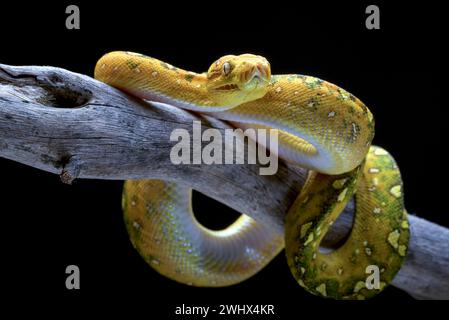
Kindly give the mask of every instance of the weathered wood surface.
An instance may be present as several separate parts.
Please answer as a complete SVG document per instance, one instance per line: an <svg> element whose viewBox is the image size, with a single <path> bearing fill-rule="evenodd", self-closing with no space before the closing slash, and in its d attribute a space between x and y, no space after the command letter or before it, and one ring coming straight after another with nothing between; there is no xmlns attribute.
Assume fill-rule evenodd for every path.
<svg viewBox="0 0 449 320"><path fill-rule="evenodd" d="M52 67L14 67L0 64L0 156L42 170L60 175L63 182L69 183L75 178L106 179L129 179L158 178L182 182L232 207L272 226L282 233L285 212L299 192L307 174L306 170L292 167L280 162L277 174L270 176L260 176L257 165L175 165L171 163L169 155L174 142L169 141L170 133L177 128L183 128L191 132L193 120L201 119L203 128L216 128L223 130L228 127L226 123L165 105L147 103L134 98L89 77ZM404 290L416 298L431 299L449 299L449 230L412 215L410 219L412 235L409 254L404 265L394 280L393 285ZM343 238L351 227L353 207L351 204L333 226L323 245L330 247Z"/></svg>

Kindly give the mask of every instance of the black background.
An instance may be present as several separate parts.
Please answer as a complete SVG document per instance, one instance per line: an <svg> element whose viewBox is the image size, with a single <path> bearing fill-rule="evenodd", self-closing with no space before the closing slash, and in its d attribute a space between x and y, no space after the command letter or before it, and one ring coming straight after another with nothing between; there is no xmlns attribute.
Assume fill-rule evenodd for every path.
<svg viewBox="0 0 449 320"><path fill-rule="evenodd" d="M0 63L16 65L53 65L92 76L96 60L104 53L114 50L124 50L144 53L189 70L204 71L213 60L225 54L250 52L264 55L271 63L273 74L298 73L316 76L341 86L363 100L374 114L376 121L376 136L373 142L387 149L394 155L402 171L405 187L405 202L408 210L424 218L449 227L447 211L443 206L447 190L441 182L448 179L445 153L448 110L444 99L446 82L442 81L443 45L448 39L440 16L441 8L429 3L424 7L405 2L396 7L378 2L381 14L381 30L365 29L366 3L341 5L300 1L290 3L278 1L239 4L235 2L218 2L214 4L185 3L181 4L126 1L122 3L105 2L94 5L83 1L29 4L18 2L0 5ZM312 296L299 287L290 274L282 253L270 265L248 281L232 287L219 289L193 288L178 284L159 275L145 264L130 244L122 219L120 204L122 181L78 180L71 186L63 185L56 176L0 158L1 268L1 290L8 295L5 306L17 301L47 311L59 305L70 311L84 311L86 306L102 312L119 310L138 311L151 318L166 318L173 314L175 306L182 304L215 305L224 303L247 304L275 304L281 319L291 319L291 315L318 308L322 312L348 306ZM228 213L224 207L197 195L194 205L200 220L209 226L217 227L230 221L235 214ZM384 304L393 303L401 309L411 306L412 300L407 294L390 286L384 293L368 302L381 316ZM65 287L65 266L75 264L81 268L81 291L68 291ZM65 9L68 4L78 4L81 11L81 30L65 29Z"/></svg>

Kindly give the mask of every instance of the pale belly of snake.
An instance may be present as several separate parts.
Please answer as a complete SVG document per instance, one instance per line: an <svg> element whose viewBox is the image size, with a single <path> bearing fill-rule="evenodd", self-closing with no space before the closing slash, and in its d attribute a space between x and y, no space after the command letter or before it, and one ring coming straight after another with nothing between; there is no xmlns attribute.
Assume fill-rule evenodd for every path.
<svg viewBox="0 0 449 320"><path fill-rule="evenodd" d="M214 62L207 74L197 74L179 69L156 59L129 52L113 52L102 57L96 65L95 78L144 99L166 103L228 121L235 125L242 123L246 127L279 129L280 157L289 162L311 169L305 185L286 216L284 234L244 214L225 230L215 231L206 228L197 222L192 211L190 187L176 183L159 180L126 181L123 196L123 206L125 221L132 243L147 263L160 273L176 281L190 285L220 287L238 283L252 276L265 266L285 247L289 267L299 284L313 294L338 299L364 299L378 294L393 278L401 266L407 252L409 233L400 173L394 160L384 149L370 145L374 135L374 120L369 110L360 100L337 86L313 77L298 75L272 75L268 62L262 57L250 55L226 56ZM324 253L320 252L320 242L354 194L356 206L353 227L344 244L332 252ZM379 283L373 288L366 286L367 270L373 266L379 269Z"/></svg>

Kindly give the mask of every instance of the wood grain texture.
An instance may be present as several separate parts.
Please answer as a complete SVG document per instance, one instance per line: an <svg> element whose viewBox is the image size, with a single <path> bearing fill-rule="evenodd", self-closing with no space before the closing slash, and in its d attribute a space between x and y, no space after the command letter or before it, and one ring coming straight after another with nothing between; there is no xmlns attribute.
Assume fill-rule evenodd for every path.
<svg viewBox="0 0 449 320"><path fill-rule="evenodd" d="M173 165L169 158L170 150L175 143L168 140L172 130L182 128L192 132L192 120L201 120L203 129L212 128L223 130L229 127L226 123L166 105L148 103L134 98L89 77L53 67L15 67L0 64L0 156L42 170L60 175L63 182L70 183L77 178L125 180L129 179L158 178L184 183L209 196L272 226L282 232L285 213L299 192L307 175L307 170L290 166L280 161L277 174L270 176L260 176L258 165ZM415 216L409 216L412 234L409 253L406 262L394 280L393 285L404 290L416 298L427 299L449 299L449 230ZM343 239L351 227L354 206L352 202L336 222L323 243L327 247L331 247Z"/></svg>

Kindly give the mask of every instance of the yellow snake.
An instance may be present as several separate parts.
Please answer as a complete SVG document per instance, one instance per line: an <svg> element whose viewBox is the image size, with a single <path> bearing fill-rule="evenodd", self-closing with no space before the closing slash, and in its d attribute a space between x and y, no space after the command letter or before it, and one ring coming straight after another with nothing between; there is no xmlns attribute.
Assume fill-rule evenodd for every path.
<svg viewBox="0 0 449 320"><path fill-rule="evenodd" d="M371 145L374 134L374 119L367 107L350 93L330 83L314 77L294 74L288 75L271 75L271 66L265 58L250 54L224 56L214 62L206 73L199 74L183 70L151 57L129 52L110 52L97 61L95 73L97 79L143 99L165 103L232 122L236 126L259 128L274 128L279 130L279 156L287 161L311 169L305 186L287 214L285 224L285 234L281 234L243 214L235 223L220 231L208 230L195 220L191 206L191 188L173 182L154 180L126 181L123 195L123 206L126 225L133 245L150 265L160 273L179 282L191 285L220 287L238 283L254 275L285 247L289 267L299 284L313 294L338 299L363 299L379 293L393 278L401 266L407 251L409 236L407 217L403 202L402 180L394 160L385 150ZM352 231L343 245L331 252L321 252L320 243L329 228L355 193L356 211ZM380 271L380 284L373 289L366 286L368 266L376 266Z"/></svg>

